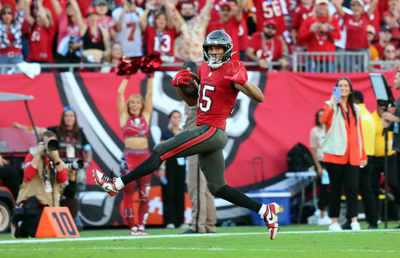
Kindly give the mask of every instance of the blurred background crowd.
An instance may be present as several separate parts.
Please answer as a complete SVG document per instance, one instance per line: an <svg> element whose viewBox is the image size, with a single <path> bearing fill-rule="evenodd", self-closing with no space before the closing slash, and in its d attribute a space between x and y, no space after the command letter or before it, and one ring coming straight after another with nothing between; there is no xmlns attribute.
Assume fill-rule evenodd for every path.
<svg viewBox="0 0 400 258"><path fill-rule="evenodd" d="M178 63L186 61L198 62L202 60L202 44L206 34L215 29L224 29L232 38L234 45L233 59L254 62L261 68L267 68L272 63L276 69L283 70L291 69L291 57L294 52L366 52L372 61L390 61L375 66L390 70L397 69L399 53L398 49L400 37L400 6L398 0L260 0L18 0L1 0L0 33L0 64L16 64L23 61L41 63L77 63L114 64L119 62L122 56L133 57L160 54L164 63ZM325 58L313 56L307 63L306 71L315 71L318 62ZM114 72L113 66L105 66L94 71ZM334 57L326 63L328 72Z"/></svg>

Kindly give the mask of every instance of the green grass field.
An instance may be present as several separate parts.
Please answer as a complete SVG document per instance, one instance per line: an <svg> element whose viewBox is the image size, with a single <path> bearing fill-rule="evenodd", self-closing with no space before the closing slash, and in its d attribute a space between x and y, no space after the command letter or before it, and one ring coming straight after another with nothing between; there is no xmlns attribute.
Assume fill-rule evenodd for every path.
<svg viewBox="0 0 400 258"><path fill-rule="evenodd" d="M199 234L183 235L178 233L183 230L179 229L168 230L164 229L148 229L149 236L139 237L130 237L127 229L109 229L85 230L81 232L80 238L34 239L36 238L13 240L9 234L0 234L0 257L63 257L107 257L111 258L124 257L263 257L370 257L400 257L400 230L392 230L397 224L389 223L388 230L383 230L382 223L379 230L372 231L366 230L358 232L345 231L338 233L327 232L327 226L294 225L281 227L277 237L274 241L269 240L265 227L246 226L230 227L219 227L216 234ZM362 224L364 230L366 225Z"/></svg>

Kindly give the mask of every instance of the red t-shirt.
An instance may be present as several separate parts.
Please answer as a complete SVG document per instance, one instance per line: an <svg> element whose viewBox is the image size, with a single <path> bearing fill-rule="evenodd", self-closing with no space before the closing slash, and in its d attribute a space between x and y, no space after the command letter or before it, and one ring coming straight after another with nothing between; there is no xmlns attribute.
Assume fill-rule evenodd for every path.
<svg viewBox="0 0 400 258"><path fill-rule="evenodd" d="M308 16L312 15L312 13L314 6L312 5L307 7L300 3L300 5L295 9L293 18L292 27L294 29L298 30L300 27L302 23Z"/></svg>
<svg viewBox="0 0 400 258"><path fill-rule="evenodd" d="M282 40L275 36L270 42L266 41L263 36L263 32L257 32L252 35L248 46L255 50L254 51L255 55L259 58L267 59L265 60L268 62L275 61L283 57L283 45Z"/></svg>
<svg viewBox="0 0 400 258"><path fill-rule="evenodd" d="M359 20L355 20L353 16L346 13L343 19L343 28L345 28L347 36L346 41L346 50L357 50L363 48L367 49L369 45L367 37L367 26L370 22L368 14L364 12L361 16Z"/></svg>
<svg viewBox="0 0 400 258"><path fill-rule="evenodd" d="M334 40L340 39L340 29L338 23L338 21L333 15L330 21L329 21L328 17L319 17L309 16L303 23L300 28L298 34L299 41L305 42L307 47L307 51L335 52L335 47ZM310 28L312 24L317 22L322 22L329 23L331 28L327 34L325 34L318 32L313 32L315 33L310 32Z"/></svg>
<svg viewBox="0 0 400 258"><path fill-rule="evenodd" d="M256 17L257 21L256 26L257 31L262 31L263 29L263 25L264 21L272 19L274 19L277 26L277 30L276 34L278 35L282 35L285 30L287 29L286 26L285 19L280 2L279 0L259 0L255 2L256 12Z"/></svg>
<svg viewBox="0 0 400 258"><path fill-rule="evenodd" d="M176 33L174 28L171 28L165 31L158 34L157 33L155 29L152 26L148 25L147 26L146 32L145 36L147 41L148 46L147 53L148 55L155 54L159 54L161 53L173 56L174 54L174 41L176 37Z"/></svg>
<svg viewBox="0 0 400 258"><path fill-rule="evenodd" d="M28 57L29 61L36 61L53 62L52 46L53 38L55 33L55 29L54 25L50 25L48 29L44 27L39 27L36 23L29 35L29 47L30 49Z"/></svg>
<svg viewBox="0 0 400 258"><path fill-rule="evenodd" d="M239 53L238 55L239 47L239 27L240 23L237 21L235 17L231 17L231 18L228 22L224 23L219 23L219 21L210 22L207 28L207 35L211 32L215 30L223 30L230 35L231 38L233 43L233 52L232 59L235 60L239 60L240 58Z"/></svg>
<svg viewBox="0 0 400 258"><path fill-rule="evenodd" d="M225 130L226 126L226 119L230 116L235 104L237 96L239 91L232 86L232 81L225 79L224 76L232 76L233 74L231 62L224 64L220 67L212 71L208 65L204 61L199 68L198 73L201 82L199 92L197 115L197 120L196 125L207 125Z"/></svg>

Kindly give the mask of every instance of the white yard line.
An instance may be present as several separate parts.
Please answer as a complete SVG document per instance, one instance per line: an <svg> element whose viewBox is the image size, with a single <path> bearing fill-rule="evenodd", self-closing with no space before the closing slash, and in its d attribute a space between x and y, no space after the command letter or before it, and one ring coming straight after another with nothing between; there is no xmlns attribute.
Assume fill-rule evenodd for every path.
<svg viewBox="0 0 400 258"><path fill-rule="evenodd" d="M183 234L161 235L137 236L119 236L97 237L90 237L68 238L54 238L32 239L10 240L6 240L0 241L0 245L4 244L39 243L63 242L96 241L107 240L105 241L114 240L143 239L160 238L177 238L200 237L216 237L229 236L252 235L267 235L267 232L250 232L246 233L226 233L204 234ZM279 235L286 234L336 234L345 233L356 234L360 234L368 232L384 232L389 233L400 234L400 230L386 229L381 229L379 230L363 230L355 232L350 230L340 231L342 232L322 231L295 231L279 232Z"/></svg>

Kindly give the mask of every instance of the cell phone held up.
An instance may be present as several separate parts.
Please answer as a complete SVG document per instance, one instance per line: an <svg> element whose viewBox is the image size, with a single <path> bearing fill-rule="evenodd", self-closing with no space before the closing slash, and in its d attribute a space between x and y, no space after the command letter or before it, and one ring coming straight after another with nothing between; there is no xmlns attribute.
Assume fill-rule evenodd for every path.
<svg viewBox="0 0 400 258"><path fill-rule="evenodd" d="M333 90L333 95L336 102L340 102L341 98L341 91L340 87L334 87Z"/></svg>

